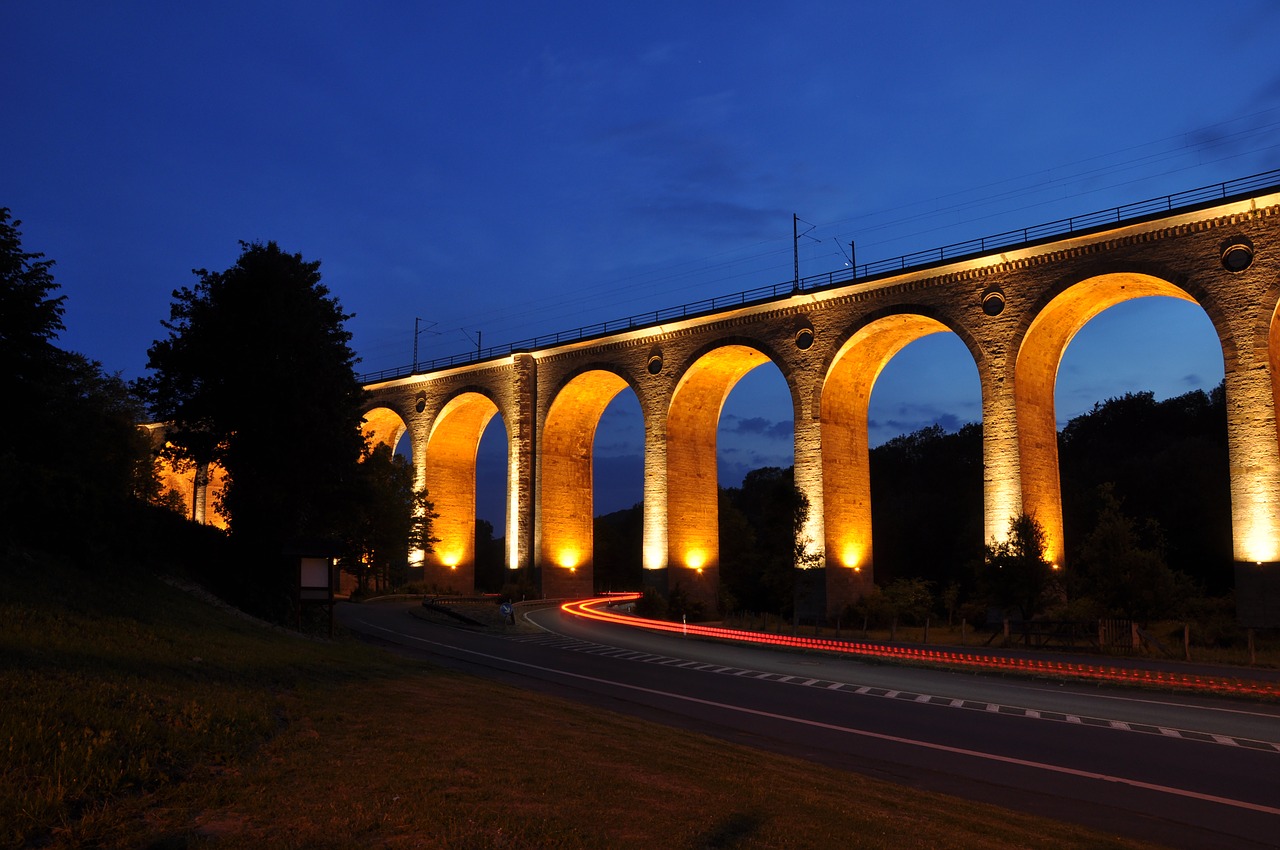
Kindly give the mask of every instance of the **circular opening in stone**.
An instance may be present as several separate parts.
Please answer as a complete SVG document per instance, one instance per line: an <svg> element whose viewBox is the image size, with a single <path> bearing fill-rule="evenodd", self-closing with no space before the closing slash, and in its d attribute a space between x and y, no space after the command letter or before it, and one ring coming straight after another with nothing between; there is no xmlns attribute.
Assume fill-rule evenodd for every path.
<svg viewBox="0 0 1280 850"><path fill-rule="evenodd" d="M425 394L419 394L416 399L415 404L415 410L419 413L423 413L426 406Z"/></svg>
<svg viewBox="0 0 1280 850"><path fill-rule="evenodd" d="M1221 247L1221 261L1224 268L1230 272L1236 273L1246 270L1252 263L1254 254L1252 245L1246 238L1238 237L1226 241Z"/></svg>
<svg viewBox="0 0 1280 850"><path fill-rule="evenodd" d="M985 293L982 297L982 308L984 313L989 316L994 316L998 315L1003 311L1005 304L1005 299L1001 290L993 289Z"/></svg>
<svg viewBox="0 0 1280 850"><path fill-rule="evenodd" d="M648 359L647 369L650 374L655 376L659 374L663 367L663 360L661 355L653 355Z"/></svg>
<svg viewBox="0 0 1280 850"><path fill-rule="evenodd" d="M801 350L806 350L810 348L814 341L814 333L812 329L806 328L800 330L796 333L795 342L796 346Z"/></svg>

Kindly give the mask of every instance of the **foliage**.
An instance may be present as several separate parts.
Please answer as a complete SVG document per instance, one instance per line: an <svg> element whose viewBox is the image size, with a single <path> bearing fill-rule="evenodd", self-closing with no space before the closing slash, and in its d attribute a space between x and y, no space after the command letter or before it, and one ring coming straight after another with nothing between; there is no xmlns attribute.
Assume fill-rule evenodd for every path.
<svg viewBox="0 0 1280 850"><path fill-rule="evenodd" d="M992 541L986 548L986 560L980 568L978 584L980 594L992 605L1006 612L1016 612L1025 620L1033 619L1054 601L1062 596L1062 591L1052 566L1045 558L1045 534L1038 520L1026 513L1010 518L1008 536L1004 541Z"/></svg>
<svg viewBox="0 0 1280 850"><path fill-rule="evenodd" d="M794 468L767 467L748 472L740 488L722 488L720 496L720 578L728 593L742 610L791 616L795 604L796 568L809 559L803 534L809 511L808 500L794 484Z"/></svg>
<svg viewBox="0 0 1280 850"><path fill-rule="evenodd" d="M934 606L931 582L920 579L899 578L888 584L883 591L884 599L892 613L907 624L921 625L929 618Z"/></svg>
<svg viewBox="0 0 1280 850"><path fill-rule="evenodd" d="M21 242L20 221L12 220L9 208L0 208L0 361L6 368L0 372L0 385L8 398L13 391L31 392L58 374L62 366L62 353L53 342L64 328L63 321L65 296L54 296L57 286L51 271L54 261L45 259L43 254L24 251ZM12 427L12 423L5 423L2 427Z"/></svg>
<svg viewBox="0 0 1280 850"><path fill-rule="evenodd" d="M1080 546L1071 571L1073 597L1078 595L1094 600L1104 616L1121 617L1147 623L1154 619L1181 616L1184 600L1198 593L1186 575L1170 569L1164 560L1164 538L1158 524L1150 519L1140 524L1126 515L1112 485L1106 484L1099 488L1098 497L1101 506L1094 526Z"/></svg>
<svg viewBox="0 0 1280 850"><path fill-rule="evenodd" d="M1163 530L1162 552L1167 565L1205 587L1209 593L1220 594L1229 590L1233 578L1230 493L1225 390L1222 384L1210 392L1196 391L1158 402L1150 392L1131 393L1099 403L1089 412L1071 420L1059 435L1067 566L1073 568L1104 504L1099 488L1109 484L1111 494L1122 503L1139 530L1150 520Z"/></svg>
<svg viewBox="0 0 1280 850"><path fill-rule="evenodd" d="M953 581L947 586L942 595L942 599L948 618L948 626L952 625L957 611L961 594L961 587L959 582Z"/></svg>
<svg viewBox="0 0 1280 850"><path fill-rule="evenodd" d="M359 489L363 437L360 430L363 390L355 375L346 315L321 281L318 262L309 262L270 243L244 243L235 265L223 272L196 271L197 285L174 290L166 339L156 341L148 351L151 375L141 382L154 416L169 425L168 436L180 455L198 462L215 460L228 474L222 506L242 554L262 564L260 603L279 616L292 573L283 553L290 549L341 539Z"/></svg>
<svg viewBox="0 0 1280 850"><path fill-rule="evenodd" d="M593 526L594 541L593 572L596 592L639 590L643 584L643 504L637 504L632 507L595 518Z"/></svg>
<svg viewBox="0 0 1280 850"><path fill-rule="evenodd" d="M477 518L475 528L475 580L477 591L488 593L500 593L510 578L505 564L503 538L494 538L494 529L492 523L482 518Z"/></svg>
<svg viewBox="0 0 1280 850"><path fill-rule="evenodd" d="M105 374L98 363L58 348L54 343L63 326L64 296L54 296L57 286L51 271L54 262L22 249L19 222L12 220L8 209L0 208L0 394L11 414L0 418L0 543L27 544L88 555L113 542L126 542L116 534L124 524L123 514L135 508L136 497L149 498L156 490L148 439L136 427L142 416L141 404L121 378Z"/></svg>
<svg viewBox="0 0 1280 850"><path fill-rule="evenodd" d="M851 622L861 621L864 629L883 627L888 625L893 615L893 610L889 600L879 586L873 586L869 592L864 594L848 608L845 618Z"/></svg>
<svg viewBox="0 0 1280 850"><path fill-rule="evenodd" d="M1194 597L1186 601L1186 615L1192 630L1191 638L1197 645L1219 648L1244 647L1247 640L1247 631L1241 627L1236 616L1234 596L1230 594L1218 597Z"/></svg>
<svg viewBox="0 0 1280 850"><path fill-rule="evenodd" d="M653 587L646 587L642 592L641 596L636 602L635 612L638 616L650 619L666 619L668 615L667 597Z"/></svg>
<svg viewBox="0 0 1280 850"><path fill-rule="evenodd" d="M870 451L874 568L877 581L886 584L899 577L924 579L941 587L953 582L968 582L967 565L982 555L983 525L983 470L982 425L969 423L950 435L937 424L891 440Z"/></svg>
<svg viewBox="0 0 1280 850"><path fill-rule="evenodd" d="M1092 410L1071 420L1060 434L1060 463L1067 570L1073 596L1087 591L1076 583L1084 547L1103 508L1099 488L1107 483L1131 519L1144 549L1154 545L1141 534L1153 522L1163 530L1163 546L1157 547L1172 574L1161 573L1159 596L1168 600L1170 581L1174 597L1225 593L1231 586L1231 523L1224 387L1209 392L1196 391L1158 402L1151 393L1132 393L1097 404ZM871 450L875 576L884 585L899 577L925 579L940 587L958 585L955 607L970 607L977 600L982 551L974 542L982 539L981 425L968 425L949 435L936 426L897 438ZM1075 611L1099 610L1098 603L1071 600Z"/></svg>
<svg viewBox="0 0 1280 850"><path fill-rule="evenodd" d="M514 602L537 599L541 598L540 589L525 569L518 571L507 571L509 574L507 580L501 586L498 592L502 599Z"/></svg>
<svg viewBox="0 0 1280 850"><path fill-rule="evenodd" d="M708 613L705 606L702 602L690 598L689 594L678 581L674 586L669 589L665 602L666 618L675 621L685 620L692 621L701 621L707 618Z"/></svg>
<svg viewBox="0 0 1280 850"><path fill-rule="evenodd" d="M425 491L414 491L414 474L410 462L382 442L365 454L358 468L354 503L347 521L348 533L342 567L359 579L360 591L366 592L371 588L382 591L405 585L408 581L408 557L412 550L434 551L433 544L439 540L431 535L432 520L437 517Z"/></svg>

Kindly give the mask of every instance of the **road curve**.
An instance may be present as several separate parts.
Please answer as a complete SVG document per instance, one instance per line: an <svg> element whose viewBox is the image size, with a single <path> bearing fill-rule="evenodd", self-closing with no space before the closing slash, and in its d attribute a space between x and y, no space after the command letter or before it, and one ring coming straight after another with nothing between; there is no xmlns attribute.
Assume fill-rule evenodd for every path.
<svg viewBox="0 0 1280 850"><path fill-rule="evenodd" d="M1183 848L1280 847L1280 709L1218 698L1157 695L1107 688L880 665L815 653L787 652L701 641L573 619L551 608L530 616L542 630L535 634L491 634L432 623L410 616L416 602L338 606L339 621L369 638L450 667L898 783L950 793Z"/></svg>

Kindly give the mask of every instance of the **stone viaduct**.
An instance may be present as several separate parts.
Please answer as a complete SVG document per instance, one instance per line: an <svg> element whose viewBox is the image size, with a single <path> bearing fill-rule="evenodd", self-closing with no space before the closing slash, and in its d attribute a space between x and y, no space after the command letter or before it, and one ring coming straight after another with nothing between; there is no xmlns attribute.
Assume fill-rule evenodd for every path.
<svg viewBox="0 0 1280 850"><path fill-rule="evenodd" d="M1238 594L1256 601L1253 619L1280 620L1280 440L1276 412L1280 395L1280 188L1273 172L1257 185L1225 184L1211 196L1190 194L1043 227L955 246L889 269L871 266L843 281L805 279L752 301L609 327L603 332L369 383L368 426L375 438L391 444L408 437L418 482L426 486L437 511L435 552L421 556L427 582L470 592L473 584L477 444L488 421L499 413L508 436L506 559L510 569L533 568L549 598L592 594L592 442L602 411L619 392L634 391L644 418L643 561L649 586L676 587L715 607L718 563L716 432L722 404L739 378L769 360L778 367L790 390L795 422L795 481L811 504L802 540L814 610L834 613L872 586L874 566L868 450L868 401L881 369L907 344L930 333L956 333L972 355L981 383L984 479L984 533L988 539L1004 539L1012 515L1031 512L1046 529L1049 561L1062 565L1063 539L1054 399L1057 368L1072 336L1101 311L1129 299L1164 295L1197 303L1217 330L1225 367L1233 531Z"/></svg>

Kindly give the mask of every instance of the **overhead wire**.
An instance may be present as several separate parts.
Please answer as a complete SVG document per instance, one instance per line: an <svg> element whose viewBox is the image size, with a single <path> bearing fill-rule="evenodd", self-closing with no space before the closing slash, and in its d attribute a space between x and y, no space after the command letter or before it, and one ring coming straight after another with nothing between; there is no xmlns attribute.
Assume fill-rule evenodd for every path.
<svg viewBox="0 0 1280 850"><path fill-rule="evenodd" d="M968 225L1103 192L1280 148L1279 143L1235 151L1208 161L1203 160L1154 173L1140 174L1119 182L1106 180L1067 194L1043 197L1046 193L1110 177L1116 177L1175 159L1267 137L1280 127L1280 120L1268 120L1280 112L1278 107L1055 166L924 199L817 224L809 223L808 237L815 229L841 246L845 240L836 234L853 231L859 238L860 249L879 247L953 228L958 222L927 225L934 220L966 214L963 222ZM790 278L788 261L796 247L791 240L770 239L575 286L571 300L561 291L450 316L450 330L481 327L495 341L530 336L537 328L558 319L591 314L592 309L644 303L697 288L704 292L716 285L772 273L778 282ZM411 348L413 332L407 329L363 347L364 360L370 363L385 353ZM447 331L433 343L422 346L423 359L430 359L431 350L462 348L450 343ZM1034 201L976 216L972 213L1020 198ZM836 251L805 255L808 263L825 257L844 259ZM879 240L876 235L912 225L921 225ZM1247 127L1221 132L1242 122L1251 122ZM1128 156L1140 151L1151 151L1138 156Z"/></svg>

